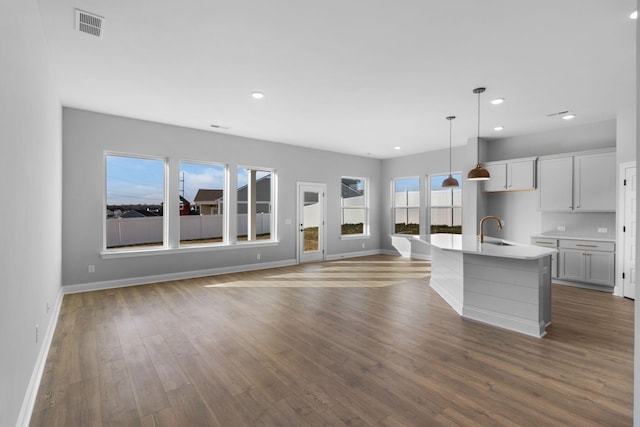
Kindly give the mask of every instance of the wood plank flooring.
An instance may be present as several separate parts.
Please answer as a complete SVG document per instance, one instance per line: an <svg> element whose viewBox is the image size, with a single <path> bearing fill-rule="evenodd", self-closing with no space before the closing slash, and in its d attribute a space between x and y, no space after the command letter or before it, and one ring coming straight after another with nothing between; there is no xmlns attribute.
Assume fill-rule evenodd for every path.
<svg viewBox="0 0 640 427"><path fill-rule="evenodd" d="M429 262L387 256L375 256L70 295L65 296L32 418L31 426L227 426L584 426L597 425L624 426L632 424L633 330L633 302L604 293L553 285L553 322L545 339L537 339L460 318L428 285Z"/></svg>

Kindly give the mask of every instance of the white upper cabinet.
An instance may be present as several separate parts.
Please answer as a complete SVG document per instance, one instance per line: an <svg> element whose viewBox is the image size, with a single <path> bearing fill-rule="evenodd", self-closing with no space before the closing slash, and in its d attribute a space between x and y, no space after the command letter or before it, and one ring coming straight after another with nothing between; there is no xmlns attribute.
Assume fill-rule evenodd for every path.
<svg viewBox="0 0 640 427"><path fill-rule="evenodd" d="M505 161L500 163L487 163L483 166L488 170L491 178L489 180L484 182L484 192L491 192L506 191L507 187L507 165Z"/></svg>
<svg viewBox="0 0 640 427"><path fill-rule="evenodd" d="M603 154L574 156L574 202L576 211L615 211L616 195L615 188L616 176L615 172L616 166L616 162L615 153L605 153Z"/></svg>
<svg viewBox="0 0 640 427"><path fill-rule="evenodd" d="M538 186L539 192L540 210L547 211L573 211L573 157L563 157L563 158L541 159L538 162Z"/></svg>
<svg viewBox="0 0 640 427"><path fill-rule="evenodd" d="M615 211L615 186L616 168L615 151L593 154L584 154L572 156L548 158L543 158L538 161L538 174L539 206L541 211L572 211L577 212L592 211Z"/></svg>
<svg viewBox="0 0 640 427"><path fill-rule="evenodd" d="M485 168L490 172L491 179L484 182L484 192L490 192L513 191L535 190L535 164L536 158L527 158L525 159L519 159L497 162L490 162L485 164Z"/></svg>

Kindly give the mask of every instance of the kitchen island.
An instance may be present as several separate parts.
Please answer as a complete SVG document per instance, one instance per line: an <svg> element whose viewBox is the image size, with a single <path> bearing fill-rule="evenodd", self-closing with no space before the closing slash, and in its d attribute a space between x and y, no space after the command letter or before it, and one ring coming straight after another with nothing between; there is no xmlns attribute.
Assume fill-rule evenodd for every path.
<svg viewBox="0 0 640 427"><path fill-rule="evenodd" d="M546 328L551 322L551 257L555 249L515 244L492 238L486 237L484 243L480 243L476 235L433 234L427 239L419 239L431 246L431 259L432 263L430 285L455 311L463 317L537 337L546 335Z"/></svg>

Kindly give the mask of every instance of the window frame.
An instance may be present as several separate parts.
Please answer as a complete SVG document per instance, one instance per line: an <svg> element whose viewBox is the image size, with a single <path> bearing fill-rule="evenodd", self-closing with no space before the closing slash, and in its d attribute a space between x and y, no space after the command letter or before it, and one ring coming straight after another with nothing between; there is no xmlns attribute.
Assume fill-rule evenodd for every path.
<svg viewBox="0 0 640 427"><path fill-rule="evenodd" d="M258 245L278 242L277 225L277 174L275 168L258 166L243 165L239 164L236 168L236 187L234 191L235 197L234 204L235 226L233 231L234 243L241 246L248 245ZM263 239L249 240L247 235L247 240L238 240L238 234L239 214L237 209L239 202L237 195L241 187L238 187L238 177L240 169L251 170L255 170L261 172L269 172L271 175L270 189L271 199L269 203L271 211L270 214L270 239ZM231 237L231 231L229 231L230 235ZM247 181L247 187L249 184Z"/></svg>
<svg viewBox="0 0 640 427"><path fill-rule="evenodd" d="M230 194L228 190L229 186L229 168L228 164L213 161L186 159L180 159L178 162L178 168L177 172L178 176L178 183L180 183L181 164L185 163L215 167L221 167L223 170L223 194L222 198L228 201L223 202L222 219L222 242L199 243L189 244L182 244L182 240L180 235L181 231L182 221L179 212L177 213L178 217L178 248L181 249L204 248L224 246L229 244L229 198ZM180 194L180 190L178 187L178 194Z"/></svg>
<svg viewBox="0 0 640 427"><path fill-rule="evenodd" d="M426 211L429 234L432 234L432 213L431 215L432 208L447 208L453 210L459 207L460 211L460 225L461 233L453 233L453 229L454 225L451 226L450 234L462 234L462 214L464 206L463 201L464 181L462 172L457 171L450 174L455 177L458 175L460 179L458 179L460 191L460 205L455 205L455 197L451 193L451 205L433 205L433 201L430 193L433 191L431 183L432 178L439 177L443 177L444 180L449 176L449 172L443 173L439 173L427 175L427 196L426 198L427 202ZM449 189L453 192L456 187ZM442 232L437 234L443 234Z"/></svg>
<svg viewBox="0 0 640 427"><path fill-rule="evenodd" d="M102 175L103 179L102 192L102 254L154 253L168 249L170 240L169 231L169 218L171 215L171 210L167 203L169 191L169 158L165 156L104 150L103 155L103 159L102 163L103 171ZM136 159L162 161L163 163L163 182L162 189L163 193L162 238L162 244L158 246L143 246L115 247L107 248L107 219L105 212L108 205L107 198L107 185L108 179L107 172L107 161L108 157L120 157Z"/></svg>
<svg viewBox="0 0 640 427"><path fill-rule="evenodd" d="M391 179L391 227L393 236L419 236L423 227L421 221L421 213L420 215L421 207L422 180L420 176L405 176L403 177L396 177ZM417 180L418 186L418 205L413 205L399 206L396 203L396 182L402 180L407 180L409 179L413 179ZM396 225L395 221L396 217L396 209L417 209L418 215L418 234L398 233L396 231Z"/></svg>
<svg viewBox="0 0 640 427"><path fill-rule="evenodd" d="M341 176L340 181L340 238L343 240L366 238L370 237L370 217L369 198L370 200L369 191L369 179L365 177L345 176ZM359 180L363 182L363 205L355 207L345 207L343 204L342 189L343 181L344 179ZM342 232L344 213L345 209L364 209L363 228L362 233L344 234Z"/></svg>

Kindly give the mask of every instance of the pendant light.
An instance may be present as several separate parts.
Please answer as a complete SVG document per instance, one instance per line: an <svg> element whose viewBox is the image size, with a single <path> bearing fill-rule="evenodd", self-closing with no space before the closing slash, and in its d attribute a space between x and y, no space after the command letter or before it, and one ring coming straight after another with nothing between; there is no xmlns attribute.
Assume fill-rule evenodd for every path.
<svg viewBox="0 0 640 427"><path fill-rule="evenodd" d="M473 93L478 94L478 122L477 145L477 163L474 169L468 172L467 180L479 181L490 180L490 174L487 169L483 168L481 164L479 159L480 145L480 96L486 89L483 87L473 89Z"/></svg>
<svg viewBox="0 0 640 427"><path fill-rule="evenodd" d="M452 166L452 127L452 120L456 118L455 116L450 116L446 117L450 124L450 136L449 159L449 166L450 172L448 177L443 181L442 186L444 188L448 188L459 187L459 182L453 177L451 172Z"/></svg>

